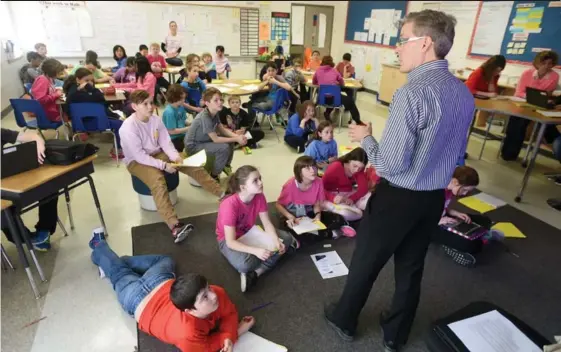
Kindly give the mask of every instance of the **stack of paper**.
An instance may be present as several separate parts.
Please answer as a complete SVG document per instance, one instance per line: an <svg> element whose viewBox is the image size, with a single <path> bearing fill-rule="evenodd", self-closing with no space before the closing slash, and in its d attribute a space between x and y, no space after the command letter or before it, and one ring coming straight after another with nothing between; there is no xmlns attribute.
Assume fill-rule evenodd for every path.
<svg viewBox="0 0 561 352"><path fill-rule="evenodd" d="M308 217L298 218L298 225L295 225L292 229L296 234L301 235L300 234L313 232L318 230L322 230L326 229L326 227L322 222L318 220L314 220Z"/></svg>
<svg viewBox="0 0 561 352"><path fill-rule="evenodd" d="M261 228L257 226L253 226L250 230L238 239L238 241L248 246L266 249L270 251L278 251L278 244L276 240L272 238L272 236L264 232Z"/></svg>
<svg viewBox="0 0 561 352"><path fill-rule="evenodd" d="M251 332L247 332L240 336L240 337L234 346L233 351L236 352L285 352L289 350L286 347L276 344Z"/></svg>

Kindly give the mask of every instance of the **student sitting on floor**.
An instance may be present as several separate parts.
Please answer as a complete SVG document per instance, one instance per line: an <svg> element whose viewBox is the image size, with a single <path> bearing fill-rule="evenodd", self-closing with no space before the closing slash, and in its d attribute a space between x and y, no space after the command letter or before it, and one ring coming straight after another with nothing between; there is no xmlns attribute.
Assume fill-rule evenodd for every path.
<svg viewBox="0 0 561 352"><path fill-rule="evenodd" d="M33 249L40 251L46 251L51 248L50 241L50 237L56 230L58 215L57 207L58 201L58 196L38 206L38 221L35 227L36 231L32 232L25 228L30 236L33 247ZM35 141L37 148L37 156L39 164L43 164L45 156L45 146L43 138L35 131L20 132L3 128L1 128L1 148L4 149L5 144L14 144L17 142L23 143ZM13 243L13 237L8 227L8 223L4 212L2 212L1 229L5 234L7 239Z"/></svg>
<svg viewBox="0 0 561 352"><path fill-rule="evenodd" d="M127 57L126 52L123 46L119 45L115 45L113 48L113 57L117 64L116 66L112 68L112 72L114 73L116 72L120 69L126 67Z"/></svg>
<svg viewBox="0 0 561 352"><path fill-rule="evenodd" d="M39 53L35 52L28 52L26 56L28 63L23 66L20 70L20 76L19 74L21 80L24 84L28 83L33 84L36 78L40 76L42 72L40 67L44 59Z"/></svg>
<svg viewBox="0 0 561 352"><path fill-rule="evenodd" d="M174 208L170 200L163 172L173 173L178 172L172 163L183 163L182 159L172 143L169 134L160 117L153 115L153 105L151 95L145 90L136 90L131 95L130 99L135 112L125 120L120 130L120 136L125 157L124 160L130 173L140 179L150 190L159 213L168 226L176 243L180 242L186 238L189 232L193 229L192 225L179 222ZM195 179L205 189L220 198L223 194L220 185L212 179L202 167L181 167L180 171Z"/></svg>
<svg viewBox="0 0 561 352"><path fill-rule="evenodd" d="M113 78L116 83L136 83L136 57L128 57L126 60L126 66L121 68L114 73Z"/></svg>
<svg viewBox="0 0 561 352"><path fill-rule="evenodd" d="M224 127L239 135L245 135L248 130L253 138L247 140L247 147L252 148L257 148L257 143L264 138L264 133L261 129L252 128L253 122L246 111L240 108L241 104L240 96L230 95L228 99L229 108L223 107L220 113L220 121Z"/></svg>
<svg viewBox="0 0 561 352"><path fill-rule="evenodd" d="M187 76L183 80L181 84L187 94L187 98L184 105L187 109L194 112L199 113L203 111L204 107L201 101L197 101L188 94L189 90L195 90L199 92L201 97L206 89L206 84L200 79L199 74L199 64L193 61L187 64L186 69Z"/></svg>
<svg viewBox="0 0 561 352"><path fill-rule="evenodd" d="M206 278L198 274L190 273L175 277L175 264L170 256L156 255L118 256L109 246L101 229L95 229L89 245L92 250L91 260L110 281L124 311L136 320L140 330L168 344L174 345L182 352L203 352L232 351L239 337L251 329L256 321L252 316L246 316L240 322L236 308L222 287L208 284Z"/></svg>
<svg viewBox="0 0 561 352"><path fill-rule="evenodd" d="M55 88L55 79L64 71L64 67L57 59L46 59L42 65L42 70L43 74L36 78L31 89L31 94L35 100L36 100L40 103L44 110L48 119L53 122L61 121L61 112L56 102L62 95L62 91Z"/></svg>
<svg viewBox="0 0 561 352"><path fill-rule="evenodd" d="M162 120L169 133L174 146L178 152L183 152L185 147L184 142L185 135L189 128L187 125L187 114L183 106L186 95L184 88L177 84L172 84L167 91L166 96L168 104L163 113Z"/></svg>
<svg viewBox="0 0 561 352"><path fill-rule="evenodd" d="M223 106L222 93L217 89L213 87L206 90L202 96L206 107L194 119L189 129L185 138L185 146L187 154L192 155L204 149L207 155L213 159L212 179L219 180L219 176L224 171L228 176L232 173L231 164L233 157L233 144L237 143L243 146L247 144L247 138L243 135L239 135L223 127L219 119L219 114Z"/></svg>
<svg viewBox="0 0 561 352"><path fill-rule="evenodd" d="M110 110L105 104L106 103L104 94L98 89L94 87L94 81L93 74L87 68L81 68L76 71L74 75L69 75L65 81L63 89L66 95L66 104L81 103L99 103L105 105L105 112L109 122L109 128L115 133L118 151L115 151L114 147L111 149L110 154L112 158L116 158L117 152L120 159L124 157L122 153L119 134L119 130L123 122L120 120L120 116ZM88 122L87 120L82 122L87 126Z"/></svg>
<svg viewBox="0 0 561 352"><path fill-rule="evenodd" d="M156 43L152 43L150 47L151 53L146 57L151 65L151 70L156 78L157 82L157 87L167 89L170 83L163 77L163 73L166 68L166 61L164 57L160 55L160 46Z"/></svg>
<svg viewBox="0 0 561 352"><path fill-rule="evenodd" d="M305 86L306 80L305 76L302 74L301 69L302 64L300 59L294 59L291 67L286 69L283 75L285 79L291 86L290 97L291 103L290 107L290 111L293 115L296 111L296 107L299 100L303 102L309 99L309 95L307 91Z"/></svg>
<svg viewBox="0 0 561 352"><path fill-rule="evenodd" d="M235 171L229 178L227 192L228 196L223 199L219 207L216 225L216 233L220 251L232 266L240 273L241 285L241 291L245 292L256 283L258 277L274 267L277 262L287 251L290 252L300 247L298 241L287 232L275 229L270 219L267 206L267 202L263 193L263 184L260 174L256 168L246 164ZM276 243L277 252L273 252L262 248L249 246L237 240L255 226L258 216L261 221L266 236L270 236L272 241Z"/></svg>
<svg viewBox="0 0 561 352"><path fill-rule="evenodd" d="M325 202L325 209L341 215L348 221L356 221L362 217L362 212L365 208L368 200L370 196L368 179L364 170L367 163L367 156L365 151L361 148L354 149L329 165L322 179L326 193L326 197L329 202Z"/></svg>
<svg viewBox="0 0 561 352"><path fill-rule="evenodd" d="M136 53L135 57L138 58L142 56L143 57L147 57L149 53L149 49L147 45L143 44L142 43L139 47L139 52Z"/></svg>
<svg viewBox="0 0 561 352"><path fill-rule="evenodd" d="M455 170L451 180L445 191L445 201L443 214L438 226L432 234L431 241L441 244L446 254L450 256L456 263L468 267L473 267L476 262L474 255L480 252L484 242L490 239L499 240L505 236L500 232L495 230L490 230L492 223L490 219L486 216L481 214L466 214L449 208L451 201L456 197L462 197L474 190L479 183L479 177L476 170L468 166L458 166ZM471 240L448 230L448 228L459 221L470 223L474 222L482 227L479 233L480 237L476 239Z"/></svg>
<svg viewBox="0 0 561 352"><path fill-rule="evenodd" d="M297 109L297 113L291 116L288 122L284 137L284 141L291 147L296 149L297 153L303 153L308 140L308 136L316 131L317 127L319 126L319 122L315 115L316 110L313 102L309 100L299 105Z"/></svg>
<svg viewBox="0 0 561 352"><path fill-rule="evenodd" d="M218 45L215 50L216 54L216 55L213 61L215 62L217 74L219 79L227 79L227 75L226 74L227 72L231 72L231 69L228 58L225 55L225 51L224 46L220 45Z"/></svg>
<svg viewBox="0 0 561 352"><path fill-rule="evenodd" d="M294 236L298 235L291 229L299 223L299 219L303 217L308 217L323 222L327 229L325 230L319 230L317 235L311 234L304 236L300 235L301 242L305 239L319 240L327 238L337 238L344 234L349 237L353 237L357 234L351 227L347 226L344 218L340 215L327 211L322 211L323 202L325 201L325 193L321 179L317 175L317 166L314 160L308 156L300 156L295 162L293 169L294 175L284 184L276 204L276 208L281 216L281 226L291 231Z"/></svg>
<svg viewBox="0 0 561 352"><path fill-rule="evenodd" d="M276 95L279 89L284 89L288 91L292 89L291 87L281 75L277 75L277 70L275 64L271 63L266 64L267 72L263 78L263 82L259 84L259 90L268 90L268 94L264 96L258 96L254 95L255 99L250 100L248 103L248 111L252 119L256 118L256 113L252 108L257 108L261 110L270 110L274 105L276 99Z"/></svg>
<svg viewBox="0 0 561 352"><path fill-rule="evenodd" d="M345 84L343 77L334 67L333 58L330 56L324 56L320 67L315 73L313 77L313 85L337 85L342 86L342 92ZM341 94L341 103L343 104L345 111L349 111L353 120L357 124L362 124L359 111L352 97L347 95ZM326 109L325 114L325 119L330 120L330 115L331 109Z"/></svg>
<svg viewBox="0 0 561 352"><path fill-rule="evenodd" d="M315 133L315 137L305 150L305 155L312 157L317 164L318 168L324 171L329 164L337 160L338 152L337 144L333 137L333 125L328 121L322 121L319 125Z"/></svg>

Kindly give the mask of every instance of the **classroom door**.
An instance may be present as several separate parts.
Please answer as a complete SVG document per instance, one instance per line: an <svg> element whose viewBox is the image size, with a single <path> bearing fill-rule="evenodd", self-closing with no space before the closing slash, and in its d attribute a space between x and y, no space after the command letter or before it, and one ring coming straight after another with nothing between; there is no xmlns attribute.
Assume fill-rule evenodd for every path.
<svg viewBox="0 0 561 352"><path fill-rule="evenodd" d="M304 35L304 47L306 48L310 47L313 50L318 50L322 56L330 54L333 25L333 20L334 8L331 6L312 6L306 5ZM319 32L325 28L324 36ZM321 22L325 19L325 23Z"/></svg>

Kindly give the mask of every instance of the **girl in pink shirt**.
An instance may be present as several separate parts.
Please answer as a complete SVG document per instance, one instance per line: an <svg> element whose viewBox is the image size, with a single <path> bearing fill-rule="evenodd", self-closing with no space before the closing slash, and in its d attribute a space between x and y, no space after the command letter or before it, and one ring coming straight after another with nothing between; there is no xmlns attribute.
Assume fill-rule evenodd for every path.
<svg viewBox="0 0 561 352"><path fill-rule="evenodd" d="M122 89L126 91L140 90L144 90L149 93L151 98L153 98L155 93L156 85L156 78L152 72L149 61L144 57L139 57L136 61L136 82L130 83L118 83L114 84L114 88Z"/></svg>
<svg viewBox="0 0 561 352"><path fill-rule="evenodd" d="M292 231L292 228L299 223L300 219L307 217L320 221L327 227L325 230L319 230L318 235L312 234L300 235L302 239L307 239L320 240L326 238L337 238L343 235L353 238L356 233L351 227L346 225L345 219L340 215L330 212L322 211L322 207L325 200L325 193L321 179L317 175L317 165L313 158L309 156L301 156L296 161L294 165L294 177L291 177L284 185L276 204L276 208L281 215L281 224L286 224L286 228Z"/></svg>
<svg viewBox="0 0 561 352"><path fill-rule="evenodd" d="M241 291L244 292L256 283L258 277L270 270L287 251L291 252L300 247L298 241L291 235L284 231L275 229L269 217L266 199L263 193L263 184L260 173L255 167L248 165L238 168L228 181L227 197L223 199L219 207L216 226L216 233L220 251L232 266L240 273L241 285ZM262 236L262 245L244 243L238 239L251 231L257 231L257 237ZM264 230L254 228L258 216L261 221Z"/></svg>
<svg viewBox="0 0 561 352"><path fill-rule="evenodd" d="M31 89L31 93L34 99L38 101L45 111L47 117L50 121L55 122L61 121L62 115L59 106L55 103L62 95L62 90L57 90L55 87L55 79L64 72L64 67L57 59L46 59L42 64L41 68L43 72L43 74L35 79Z"/></svg>
<svg viewBox="0 0 561 352"><path fill-rule="evenodd" d="M515 96L525 98L526 96L526 88L529 87L546 91L551 92L555 90L559 82L559 74L551 69L556 66L558 62L558 54L553 51L543 51L537 54L533 62L534 68L528 69L522 73L516 88Z"/></svg>

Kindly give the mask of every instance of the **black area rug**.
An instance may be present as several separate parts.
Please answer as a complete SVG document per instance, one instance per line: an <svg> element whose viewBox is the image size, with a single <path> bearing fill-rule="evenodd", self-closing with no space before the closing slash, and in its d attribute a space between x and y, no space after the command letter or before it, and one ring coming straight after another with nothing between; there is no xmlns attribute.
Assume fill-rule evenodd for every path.
<svg viewBox="0 0 561 352"><path fill-rule="evenodd" d="M293 256L280 263L278 267L263 277L249 293L241 294L239 276L218 251L215 233L216 212L183 220L194 224L196 229L188 239L179 245L174 245L166 225L162 223L140 226L132 228L134 254L164 254L172 256L177 264L177 273L197 272L206 276L210 283L224 287L237 307L241 316L250 314L252 308L270 302L274 303L252 314L256 317L255 333L287 347L289 351L306 352L383 351L378 320L379 313L390 304L394 288L392 260L381 272L361 315L356 338L353 343L344 343L327 326L323 319L323 304L337 299L345 282L345 277L323 280L311 260L310 254L336 250L348 267L355 244L354 240L345 238L321 243L302 249ZM549 339L560 331L561 323L561 255L561 231L508 205L486 214L496 221L511 221L529 238L505 240L510 252L501 244L489 244L478 258L478 265L474 270L455 265L437 246L431 246L426 261L421 300L409 342L404 351L428 351L423 340L431 322L463 307L471 301L490 301L517 316ZM173 351L177 350L139 331L138 340L140 352ZM332 248L323 248L326 243L332 244ZM455 209L465 210L459 203ZM274 205L269 209L273 213Z"/></svg>

